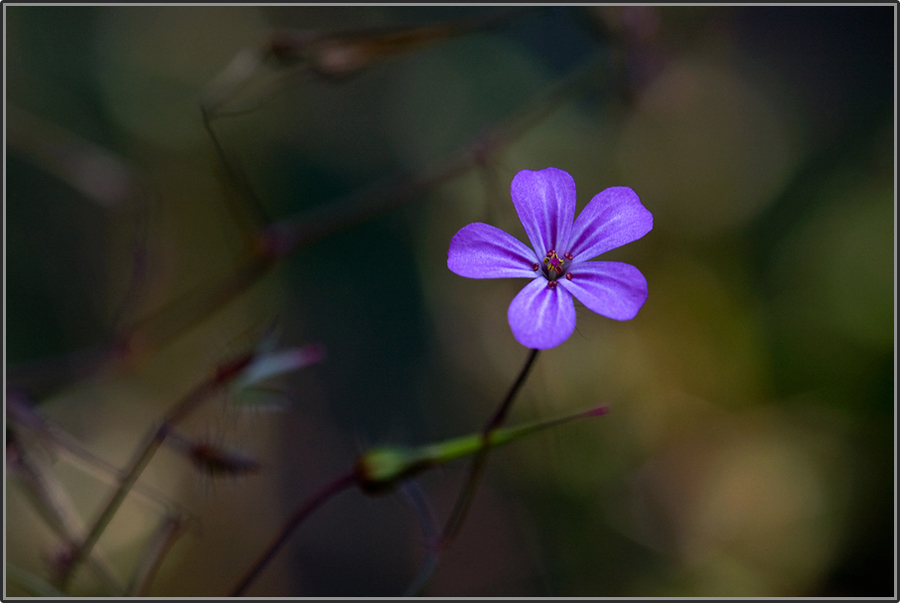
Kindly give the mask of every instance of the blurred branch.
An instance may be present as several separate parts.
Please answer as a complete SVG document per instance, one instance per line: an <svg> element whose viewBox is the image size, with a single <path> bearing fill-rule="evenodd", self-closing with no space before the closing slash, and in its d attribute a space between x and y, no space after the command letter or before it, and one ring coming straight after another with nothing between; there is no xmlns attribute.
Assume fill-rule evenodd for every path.
<svg viewBox="0 0 900 603"><path fill-rule="evenodd" d="M490 16L416 27L401 27L370 29L347 32L322 32L303 30L275 30L260 45L246 48L238 53L231 62L207 87L201 103L205 114L212 118L240 115L257 109L260 105L223 112L223 108L263 73L267 64L274 60L280 67L307 68L312 74L331 79L343 79L388 58L467 35L491 29L519 16L535 10L535 8L516 8L505 10Z"/></svg>
<svg viewBox="0 0 900 603"><path fill-rule="evenodd" d="M70 461L99 479L108 482L119 479L121 472L119 468L93 453L69 433L45 419L29 401L19 392L7 389L6 402L6 411L7 425L16 433L29 432L33 433L33 439L37 439L42 444L51 446L52 452L64 454ZM163 508L169 509L178 505L162 492L142 484L136 484L134 490L144 498L155 503Z"/></svg>
<svg viewBox="0 0 900 603"><path fill-rule="evenodd" d="M271 220L262 202L254 192L246 175L226 152L212 126L210 113L205 106L201 106L202 120L204 127L212 142L220 163L232 182L238 189L246 204L242 204L235 198L230 195L226 195L226 201L236 223L242 228L245 239L245 245L252 251L253 244L260 232Z"/></svg>
<svg viewBox="0 0 900 603"><path fill-rule="evenodd" d="M7 143L9 148L37 167L58 178L97 204L108 209L125 208L136 212L135 232L131 247L132 271L126 290L114 313L114 323L119 322L125 311L134 305L147 278L148 254L147 250L149 198L136 172L130 168L124 160L107 150L14 105L7 105ZM107 345L79 350L61 358L56 358L8 367L10 380L33 395L45 392L59 383L88 374L107 364L111 351Z"/></svg>
<svg viewBox="0 0 900 603"><path fill-rule="evenodd" d="M167 413L161 425L150 434L130 465L128 470L121 479L118 487L112 495L93 524L84 540L72 550L70 556L60 568L58 581L63 591L74 571L90 552L145 468L171 431L214 394L222 389L242 372L253 361L253 354L248 353L240 356L220 366L213 376L196 387L179 400Z"/></svg>
<svg viewBox="0 0 900 603"><path fill-rule="evenodd" d="M239 205L232 201L228 203L238 224L247 224L249 208L249 221L259 228L270 222L263 204L253 191L246 176L224 149L212 126L212 120L246 114L261 108L262 104L223 112L222 108L263 74L268 63L274 59L280 66L307 67L312 73L334 79L341 79L357 73L390 57L418 50L424 47L493 28L534 9L509 9L488 17L469 19L418 27L381 28L339 33L290 30L276 30L260 45L248 47L237 53L231 63L207 86L201 105L203 122L225 171L247 200L249 207ZM249 224L244 231L252 239L258 232Z"/></svg>
<svg viewBox="0 0 900 603"><path fill-rule="evenodd" d="M312 209L271 224L257 242L255 253L249 257L234 271L214 283L201 286L173 300L169 304L123 330L119 339L111 345L79 350L65 357L34 364L8 367L8 380L23 389L59 387L136 354L148 353L156 350L220 309L258 282L277 262L298 249L312 245L333 234L352 227L423 197L435 187L461 175L486 161L548 116L576 92L590 86L604 86L609 80L604 59L596 58L560 81L543 95L509 118L482 132L456 151L434 162L417 174L401 176L338 199L323 207Z"/></svg>
<svg viewBox="0 0 900 603"><path fill-rule="evenodd" d="M182 514L170 514L163 517L155 532L151 536L141 558L138 562L126 592L127 596L144 596L156 575L165 557L173 545L185 533L190 520Z"/></svg>
<svg viewBox="0 0 900 603"><path fill-rule="evenodd" d="M132 245L132 274L124 296L115 315L117 321L124 311L133 304L140 291L140 286L146 279L147 251L147 213L149 209L148 197L137 173L128 166L125 160L103 148L10 103L7 107L7 143L9 148L37 167L58 178L98 205L108 209L128 208L137 212L135 240Z"/></svg>
<svg viewBox="0 0 900 603"><path fill-rule="evenodd" d="M421 590L436 568L439 560L439 548L441 531L433 510L417 482L411 480L402 484L402 490L411 504L419 520L422 532L427 548L427 556L417 575L404 593L404 597L413 596Z"/></svg>
<svg viewBox="0 0 900 603"><path fill-rule="evenodd" d="M87 198L101 206L111 208L135 201L141 195L135 174L120 158L104 149L46 121L12 104L6 106L7 142L9 149L20 154L34 165L55 176L83 194Z"/></svg>
<svg viewBox="0 0 900 603"><path fill-rule="evenodd" d="M48 469L46 460L39 458L36 448L20 431L13 429L7 449L7 466L19 479L24 491L48 526L61 538L67 547L73 546L84 531L84 527L71 499L55 477ZM117 595L123 593L123 588L115 577L109 563L95 550L87 560L90 566L112 592Z"/></svg>
<svg viewBox="0 0 900 603"><path fill-rule="evenodd" d="M459 149L424 168L418 176L410 175L334 201L324 207L312 209L274 223L267 230L263 244L264 251L276 257L283 257L299 248L309 246L334 233L357 225L422 197L433 188L465 173L472 168L482 165L498 152L546 118L578 88L593 82L604 63L599 59L590 62L552 87L545 95L497 125L480 133Z"/></svg>

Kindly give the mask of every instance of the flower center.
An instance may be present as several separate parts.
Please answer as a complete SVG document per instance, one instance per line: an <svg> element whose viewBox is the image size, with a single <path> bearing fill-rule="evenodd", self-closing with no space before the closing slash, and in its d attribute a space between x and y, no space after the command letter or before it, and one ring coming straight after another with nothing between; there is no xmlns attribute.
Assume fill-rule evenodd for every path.
<svg viewBox="0 0 900 603"><path fill-rule="evenodd" d="M536 271L541 268L544 276L550 281L548 284L552 289L556 284L556 280L564 274L571 281L571 275L566 272L566 267L570 264L573 257L570 253L564 253L561 258L555 250L550 249L547 253L543 261L544 265L542 268L537 264L532 267Z"/></svg>
<svg viewBox="0 0 900 603"><path fill-rule="evenodd" d="M571 253L564 253L562 257L558 256L556 251L551 249L547 253L544 259L544 264L543 268L539 263L532 264L532 270L536 272L541 269L543 275L548 281L548 288L552 289L557 286L557 279L564 274L567 280L573 280L573 275L565 269L571 264L573 257Z"/></svg>

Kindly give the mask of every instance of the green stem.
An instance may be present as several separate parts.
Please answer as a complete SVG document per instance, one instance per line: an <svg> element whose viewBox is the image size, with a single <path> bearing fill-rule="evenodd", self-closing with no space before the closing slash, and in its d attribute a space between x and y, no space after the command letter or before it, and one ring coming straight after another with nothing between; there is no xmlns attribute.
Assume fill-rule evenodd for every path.
<svg viewBox="0 0 900 603"><path fill-rule="evenodd" d="M408 479L417 473L442 463L464 456L478 453L482 456L485 449L484 435L476 434L425 447L410 455L407 462L414 468L406 472L404 478ZM599 406L573 415L569 415L546 421L540 421L510 428L498 428L491 432L487 442L490 447L502 445L537 431L577 419L603 415L609 411L607 406ZM442 548L446 543L442 540L437 540L432 546L416 577L407 589L404 596L419 596L436 568ZM475 481L469 481L467 491L469 495L466 505L471 502L471 494L474 490ZM465 511L460 511L459 518L463 517ZM457 507L464 510L468 507Z"/></svg>
<svg viewBox="0 0 900 603"><path fill-rule="evenodd" d="M481 433L461 437L434 444L413 448L376 448L362 455L350 471L340 476L305 502L283 526L267 548L233 589L229 596L241 596L286 542L296 528L319 507L336 494L353 485L358 486L363 492L373 495L388 492L422 472L464 456L483 452L486 446L499 446L544 429L577 419L605 414L607 408L603 406L546 421L538 421L510 428L495 429L488 434L487 438ZM414 584L424 585L437 563L437 551L436 547L429 556L429 561ZM430 522L425 520L427 530Z"/></svg>

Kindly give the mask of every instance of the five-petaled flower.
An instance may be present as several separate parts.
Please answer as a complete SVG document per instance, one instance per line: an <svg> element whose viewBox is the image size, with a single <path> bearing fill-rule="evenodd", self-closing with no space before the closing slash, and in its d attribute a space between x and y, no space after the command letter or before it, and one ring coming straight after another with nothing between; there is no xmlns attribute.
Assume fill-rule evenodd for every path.
<svg viewBox="0 0 900 603"><path fill-rule="evenodd" d="M534 250L504 231L484 223L473 223L462 228L451 240L448 255L448 268L459 275L471 278L526 278L533 279L513 299L508 310L508 320L515 338L524 346L537 349L552 348L564 342L574 331L576 320L573 295L590 310L616 320L631 320L647 299L647 281L638 269L626 263L607 261L588 261L605 252L641 238L652 229L653 216L641 203L635 192L627 187L611 187L596 195L575 220L576 192L574 180L567 172L552 167L537 171L523 170L514 177L511 186L512 202Z"/></svg>

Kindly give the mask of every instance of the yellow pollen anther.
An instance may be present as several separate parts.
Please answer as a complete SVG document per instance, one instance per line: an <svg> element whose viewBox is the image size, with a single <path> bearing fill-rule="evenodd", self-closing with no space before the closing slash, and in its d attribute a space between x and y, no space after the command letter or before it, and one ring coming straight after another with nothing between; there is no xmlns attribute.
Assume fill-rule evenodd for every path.
<svg viewBox="0 0 900 603"><path fill-rule="evenodd" d="M544 260L545 266L548 272L553 270L558 275L562 275L564 261L559 258L554 250L550 250Z"/></svg>

